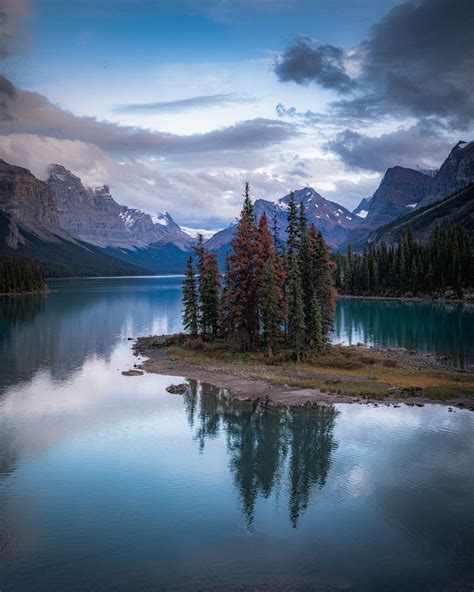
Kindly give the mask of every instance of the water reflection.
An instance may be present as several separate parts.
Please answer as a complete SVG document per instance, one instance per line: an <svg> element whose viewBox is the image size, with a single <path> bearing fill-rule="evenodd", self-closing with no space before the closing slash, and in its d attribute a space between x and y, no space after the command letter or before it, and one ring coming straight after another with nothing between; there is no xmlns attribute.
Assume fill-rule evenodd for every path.
<svg viewBox="0 0 474 592"><path fill-rule="evenodd" d="M136 336L142 334L175 332L181 330L181 278L159 278L137 279L72 280L52 283L54 290L45 298L34 296L0 299L0 389L17 382L29 380L41 369L46 369L56 381L62 381L81 369L86 360L98 357L109 362L113 349L124 336Z"/></svg>
<svg viewBox="0 0 474 592"><path fill-rule="evenodd" d="M352 345L361 342L382 347L402 347L447 356L454 366L474 370L474 344L472 338L474 331L474 305L468 303L354 299L340 299L337 304L334 333L334 340Z"/></svg>
<svg viewBox="0 0 474 592"><path fill-rule="evenodd" d="M221 433L225 434L229 465L240 500L247 527L251 530L254 522L256 502L259 496L265 499L286 485L288 498L288 511L291 524L296 529L300 517L307 510L312 492L324 487L331 465L331 455L338 446L333 434L337 412L334 407L303 408L289 412L266 410L262 413L254 411L250 405L235 405L222 390L209 385L201 386L197 381L189 381L189 389L183 397L188 421L193 433L193 437L200 450L204 450L206 440L218 437Z"/></svg>

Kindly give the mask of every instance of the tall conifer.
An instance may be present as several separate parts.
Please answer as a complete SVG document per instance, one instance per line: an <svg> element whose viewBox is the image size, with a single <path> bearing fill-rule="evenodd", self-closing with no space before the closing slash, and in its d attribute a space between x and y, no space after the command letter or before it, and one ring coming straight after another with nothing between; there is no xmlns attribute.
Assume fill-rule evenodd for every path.
<svg viewBox="0 0 474 592"><path fill-rule="evenodd" d="M183 298L183 315L182 317L184 329L193 336L198 335L199 319L199 307L196 283L194 272L193 261L192 257L190 256L187 261L186 273L182 288Z"/></svg>

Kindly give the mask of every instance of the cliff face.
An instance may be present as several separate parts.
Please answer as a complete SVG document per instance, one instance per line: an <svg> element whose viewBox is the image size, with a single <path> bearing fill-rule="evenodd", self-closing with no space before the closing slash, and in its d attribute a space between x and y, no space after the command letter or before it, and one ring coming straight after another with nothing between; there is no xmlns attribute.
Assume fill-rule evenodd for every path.
<svg viewBox="0 0 474 592"><path fill-rule="evenodd" d="M438 201L463 189L474 182L474 142L467 143L463 142L459 142L452 150L433 179L429 192L421 204L423 206Z"/></svg>
<svg viewBox="0 0 474 592"><path fill-rule="evenodd" d="M86 188L78 177L64 167L56 164L51 166L48 183L58 196L59 223L67 232L76 238L99 247L108 248L131 249L142 248L154 242L172 242L182 248L189 247L192 241L166 213L158 215L155 223L149 214L120 205L114 200L108 187Z"/></svg>
<svg viewBox="0 0 474 592"><path fill-rule="evenodd" d="M133 248L137 243L121 219L121 207L115 202L106 186L94 189L86 189L79 178L60 165L51 165L48 184L58 197L58 214L61 227L76 238L97 246L111 246L125 248Z"/></svg>
<svg viewBox="0 0 474 592"><path fill-rule="evenodd" d="M365 225L371 228L386 224L394 219L409 213L412 209L416 208L419 204L426 196L430 188L432 181L431 177L415 170L398 166L395 166L387 170L378 188L370 201L368 213L365 219Z"/></svg>
<svg viewBox="0 0 474 592"><path fill-rule="evenodd" d="M55 192L45 183L35 178L31 172L26 169L14 166L0 159L0 209L33 230L43 229L52 231L59 229L58 202Z"/></svg>

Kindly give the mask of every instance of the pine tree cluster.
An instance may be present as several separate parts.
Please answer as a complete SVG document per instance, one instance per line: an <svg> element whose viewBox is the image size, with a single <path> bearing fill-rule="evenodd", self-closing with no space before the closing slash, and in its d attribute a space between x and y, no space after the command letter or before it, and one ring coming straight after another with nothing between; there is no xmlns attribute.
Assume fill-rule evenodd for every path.
<svg viewBox="0 0 474 592"><path fill-rule="evenodd" d="M304 205L297 204L292 193L288 208L287 244L281 245L275 223L271 232L266 214L256 221L247 183L245 190L243 207L230 253L227 257L222 283L216 257L206 249L200 236L195 250L197 261L197 281L194 274L193 259L189 259L183 287L183 324L186 331L192 335L209 339L218 336L227 340L239 351L251 351L263 346L271 358L279 348L290 348L298 361L323 349L332 325L335 303L335 290L333 284L333 263L321 233L312 225L308 227Z"/></svg>
<svg viewBox="0 0 474 592"><path fill-rule="evenodd" d="M38 268L33 259L16 257L10 257L0 260L0 294L10 294L45 291L46 285Z"/></svg>
<svg viewBox="0 0 474 592"><path fill-rule="evenodd" d="M474 244L464 228L457 226L452 226L445 229L436 229L431 238L425 242L414 240L410 227L405 231L396 245L388 246L384 243L377 245L372 244L364 248L362 255L354 254L349 246L346 256L337 254L335 259L336 267L336 288L343 294L353 295L404 296L463 297L464 293L473 289L474 275Z"/></svg>

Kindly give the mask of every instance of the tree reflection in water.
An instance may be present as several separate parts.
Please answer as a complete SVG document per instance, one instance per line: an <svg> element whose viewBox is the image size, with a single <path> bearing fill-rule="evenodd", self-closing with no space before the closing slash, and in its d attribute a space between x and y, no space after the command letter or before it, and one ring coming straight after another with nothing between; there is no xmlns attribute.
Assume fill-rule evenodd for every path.
<svg viewBox="0 0 474 592"><path fill-rule="evenodd" d="M209 385L201 385L196 381L190 380L188 390L183 397L189 424L200 451L204 450L206 440L225 434L230 467L241 502L248 529L253 528L256 501L259 496L267 498L288 482L288 507L290 522L296 528L300 517L308 507L312 490L323 488L330 470L332 453L337 446L333 433L337 412L334 407L303 408L291 411L284 411L267 409L263 412L254 412L251 405L234 404L226 395L225 391Z"/></svg>

